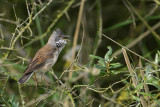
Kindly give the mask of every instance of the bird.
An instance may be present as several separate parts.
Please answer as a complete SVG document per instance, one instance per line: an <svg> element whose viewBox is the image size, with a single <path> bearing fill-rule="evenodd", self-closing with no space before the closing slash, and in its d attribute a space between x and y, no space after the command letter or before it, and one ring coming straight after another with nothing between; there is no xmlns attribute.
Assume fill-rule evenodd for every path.
<svg viewBox="0 0 160 107"><path fill-rule="evenodd" d="M18 80L18 83L23 84L27 82L35 72L39 72L43 73L51 69L52 67L56 62L60 53L67 43L67 40L64 38L68 38L69 36L64 34L60 29L55 29L57 30L54 30L47 42L46 45L39 50L37 52L29 64L25 71L23 76ZM36 80L36 77L35 78Z"/></svg>

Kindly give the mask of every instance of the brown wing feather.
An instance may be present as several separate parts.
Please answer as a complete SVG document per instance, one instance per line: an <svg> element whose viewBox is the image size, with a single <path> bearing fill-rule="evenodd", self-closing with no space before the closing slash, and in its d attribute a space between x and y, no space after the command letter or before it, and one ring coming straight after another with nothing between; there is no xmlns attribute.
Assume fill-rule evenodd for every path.
<svg viewBox="0 0 160 107"><path fill-rule="evenodd" d="M38 51L32 60L29 64L28 68L26 69L25 74L28 73L33 72L31 71L38 69L41 65L42 67L44 63L45 65L46 60L51 57L51 52L52 54L55 49L53 48L54 47L48 44L46 45Z"/></svg>

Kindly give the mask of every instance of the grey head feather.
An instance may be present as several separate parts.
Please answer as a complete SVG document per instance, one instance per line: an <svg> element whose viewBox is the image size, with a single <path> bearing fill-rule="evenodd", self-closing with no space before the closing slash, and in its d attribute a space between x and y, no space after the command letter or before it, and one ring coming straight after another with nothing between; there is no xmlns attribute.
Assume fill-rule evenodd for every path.
<svg viewBox="0 0 160 107"><path fill-rule="evenodd" d="M47 44L51 44L50 45L58 47L60 51L64 48L65 44L66 44L68 43L64 40L62 39L66 36L60 29L56 29L52 34L49 39Z"/></svg>
<svg viewBox="0 0 160 107"><path fill-rule="evenodd" d="M62 32L60 29L56 29L52 34L49 39L47 43L48 44L55 46L57 41L61 40L60 39L60 34L61 36Z"/></svg>

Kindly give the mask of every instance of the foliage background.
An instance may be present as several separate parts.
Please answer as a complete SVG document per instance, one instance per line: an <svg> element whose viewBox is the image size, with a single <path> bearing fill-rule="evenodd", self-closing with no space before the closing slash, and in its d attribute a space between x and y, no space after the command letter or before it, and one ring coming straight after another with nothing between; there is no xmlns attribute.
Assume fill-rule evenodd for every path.
<svg viewBox="0 0 160 107"><path fill-rule="evenodd" d="M0 106L67 106L65 107L74 106L109 106L113 107L128 106L143 106L147 103L147 106L160 106L159 67L159 54L158 52L160 45L159 29L160 25L159 19L160 19L159 9L160 1L158 0L110 0L112 1L104 0L27 0L0 0L0 80L0 91L1 95L0 102ZM34 56L37 51L46 43L53 30L59 27L64 33L71 36L70 41L60 55L58 61L53 67L54 75L52 71L46 73L45 76L48 82L49 86L47 86L45 81L37 74L39 83L36 89L34 78L33 78L22 86L16 82L22 75L29 62ZM110 63L106 61L106 65L96 68L95 64L100 65L99 60L105 60L104 56L110 50L106 47L111 45L113 61ZM124 58L129 58L131 65L127 66ZM122 47L126 50L128 50L128 56L126 54L122 54ZM57 80L55 74L64 83L62 84ZM135 84L132 78L136 78L138 84L134 85ZM138 65L140 57L141 59L142 66ZM116 67L118 62L123 65L120 67ZM147 86L150 91L146 92L146 86ZM121 46L113 41L114 40L121 44ZM110 54L107 60L111 60ZM113 71L111 68L111 64L113 64ZM107 37L111 38L112 40L107 39ZM127 70L130 66L132 69ZM72 51L76 48L76 52ZM135 55L136 52L140 56ZM130 71L134 71L134 73L128 72ZM134 51L135 53L129 51L130 50ZM144 74L140 75L142 71Z"/></svg>

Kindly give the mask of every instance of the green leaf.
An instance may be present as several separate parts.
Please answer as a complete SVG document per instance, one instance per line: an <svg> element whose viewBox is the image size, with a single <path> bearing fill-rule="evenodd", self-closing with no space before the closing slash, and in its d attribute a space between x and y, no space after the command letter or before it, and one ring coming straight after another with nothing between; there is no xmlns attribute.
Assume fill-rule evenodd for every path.
<svg viewBox="0 0 160 107"><path fill-rule="evenodd" d="M158 54L156 52L155 59L155 64L158 64L159 60Z"/></svg>
<svg viewBox="0 0 160 107"><path fill-rule="evenodd" d="M112 54L112 50L111 46L106 47L110 50L106 53L104 58L106 59L104 60L108 60L106 61L110 60L110 55Z"/></svg>
<svg viewBox="0 0 160 107"><path fill-rule="evenodd" d="M94 66L98 69L103 69L104 70L108 68L101 66L97 64L94 64Z"/></svg>
<svg viewBox="0 0 160 107"><path fill-rule="evenodd" d="M15 98L15 97L16 96L12 95L9 100L10 103L13 103Z"/></svg>
<svg viewBox="0 0 160 107"><path fill-rule="evenodd" d="M112 50L111 46L106 47L110 50L107 52L109 56L112 54Z"/></svg>
<svg viewBox="0 0 160 107"><path fill-rule="evenodd" d="M93 55L88 55L92 58L93 58L105 61L105 59L101 57Z"/></svg>
<svg viewBox="0 0 160 107"><path fill-rule="evenodd" d="M92 55L88 55L92 58L99 59L100 60L104 60L104 59L98 56Z"/></svg>
<svg viewBox="0 0 160 107"><path fill-rule="evenodd" d="M114 58L113 56L111 59L110 57L110 63Z"/></svg>
<svg viewBox="0 0 160 107"><path fill-rule="evenodd" d="M117 68L122 66L122 64L120 63L111 63L110 66L110 68Z"/></svg>
<svg viewBox="0 0 160 107"><path fill-rule="evenodd" d="M152 94L143 92L139 92L139 94L146 95L147 96L154 97L156 95Z"/></svg>
<svg viewBox="0 0 160 107"><path fill-rule="evenodd" d="M126 20L118 23L107 28L105 28L101 31L103 31L103 33L105 33L111 30L116 29L123 26L127 25L133 22L133 20L129 19L131 20ZM159 19L160 17L159 15L155 16L150 16L143 19L147 20L152 20ZM137 22L139 19L136 19Z"/></svg>
<svg viewBox="0 0 160 107"><path fill-rule="evenodd" d="M157 52L160 57L160 51L158 49Z"/></svg>
<svg viewBox="0 0 160 107"><path fill-rule="evenodd" d="M108 71L113 74L117 74L119 73L115 70L110 70L112 71Z"/></svg>
<svg viewBox="0 0 160 107"><path fill-rule="evenodd" d="M106 67L106 63L102 60L99 60L98 63L99 63L104 67Z"/></svg>
<svg viewBox="0 0 160 107"><path fill-rule="evenodd" d="M135 91L140 91L138 90L143 89L143 83L140 83L136 86Z"/></svg>
<svg viewBox="0 0 160 107"><path fill-rule="evenodd" d="M133 99L137 100L135 101L140 101L140 98L136 96L132 95Z"/></svg>
<svg viewBox="0 0 160 107"><path fill-rule="evenodd" d="M147 76L145 77L148 77L150 69L150 67L148 65L146 69L145 71L146 71L145 75Z"/></svg>
<svg viewBox="0 0 160 107"><path fill-rule="evenodd" d="M154 83L147 83L145 84L151 85L155 87L160 91L160 89L159 85L158 85Z"/></svg>
<svg viewBox="0 0 160 107"><path fill-rule="evenodd" d="M105 59L108 64L109 59L110 59L107 53L106 52Z"/></svg>
<svg viewBox="0 0 160 107"><path fill-rule="evenodd" d="M142 103L138 102L138 105L137 103L136 107L140 107L140 104Z"/></svg>

